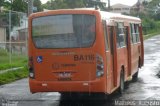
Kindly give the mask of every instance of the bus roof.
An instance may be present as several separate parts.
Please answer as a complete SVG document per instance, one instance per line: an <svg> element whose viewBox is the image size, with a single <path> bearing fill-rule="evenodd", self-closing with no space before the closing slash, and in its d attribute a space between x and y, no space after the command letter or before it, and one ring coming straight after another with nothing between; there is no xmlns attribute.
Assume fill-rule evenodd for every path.
<svg viewBox="0 0 160 106"><path fill-rule="evenodd" d="M122 20L127 20L125 19L129 20L141 22L141 19L136 17L124 15L118 13L114 13L108 12L100 11L100 13L103 19L112 19L117 20L121 19Z"/></svg>
<svg viewBox="0 0 160 106"><path fill-rule="evenodd" d="M141 19L136 17L124 15L117 13L106 12L104 11L96 10L93 8L76 8L74 9L62 9L54 10L50 10L43 12L34 13L31 15L38 14L49 13L55 11L90 11L95 12L93 11L97 12L96 11L100 13L102 19L115 20L128 20L132 21L141 22Z"/></svg>
<svg viewBox="0 0 160 106"><path fill-rule="evenodd" d="M107 19L127 19L132 20L141 21L141 19L140 18L131 16L123 15L119 13L115 13L103 11L97 10L94 8L76 8L73 10L88 10L99 11L102 17L102 18Z"/></svg>

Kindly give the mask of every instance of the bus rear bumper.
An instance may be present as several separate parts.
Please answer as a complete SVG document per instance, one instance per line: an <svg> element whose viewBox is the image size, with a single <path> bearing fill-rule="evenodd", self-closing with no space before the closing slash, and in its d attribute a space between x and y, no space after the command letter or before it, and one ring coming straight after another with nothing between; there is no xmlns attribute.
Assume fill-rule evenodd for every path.
<svg viewBox="0 0 160 106"><path fill-rule="evenodd" d="M41 92L79 92L94 93L99 93L97 92L103 93L107 93L105 85L105 81L99 79L92 81L68 81L70 82L64 81L39 81L31 79L29 79L30 90L32 93Z"/></svg>

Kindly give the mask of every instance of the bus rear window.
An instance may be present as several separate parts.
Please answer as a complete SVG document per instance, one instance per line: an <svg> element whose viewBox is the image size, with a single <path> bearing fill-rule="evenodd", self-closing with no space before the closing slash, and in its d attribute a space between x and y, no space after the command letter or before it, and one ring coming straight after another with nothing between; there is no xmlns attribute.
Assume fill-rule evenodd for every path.
<svg viewBox="0 0 160 106"><path fill-rule="evenodd" d="M88 47L92 46L95 40L95 36L96 19L94 15L80 15L76 14L78 15L61 15L49 16L34 18L32 21L32 38L34 43L37 48L75 48L84 47Z"/></svg>

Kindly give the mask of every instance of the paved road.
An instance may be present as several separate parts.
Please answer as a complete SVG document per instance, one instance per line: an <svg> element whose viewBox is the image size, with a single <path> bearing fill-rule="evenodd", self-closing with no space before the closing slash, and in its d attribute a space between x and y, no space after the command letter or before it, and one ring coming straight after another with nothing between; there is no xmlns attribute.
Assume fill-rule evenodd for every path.
<svg viewBox="0 0 160 106"><path fill-rule="evenodd" d="M144 66L141 70L140 69L139 78L137 82L131 82L128 86L123 95L114 94L108 98L119 100L160 100L160 78L159 80L160 74L160 35L145 41L145 62ZM5 104L12 104L12 106L90 106L88 105L97 106L107 106L108 101L97 101L83 101L79 100L73 101L61 100L61 95L58 93L43 93L31 94L29 91L28 83L28 79L23 79L6 85L0 86L0 106L10 106ZM115 102L114 100L113 105Z"/></svg>

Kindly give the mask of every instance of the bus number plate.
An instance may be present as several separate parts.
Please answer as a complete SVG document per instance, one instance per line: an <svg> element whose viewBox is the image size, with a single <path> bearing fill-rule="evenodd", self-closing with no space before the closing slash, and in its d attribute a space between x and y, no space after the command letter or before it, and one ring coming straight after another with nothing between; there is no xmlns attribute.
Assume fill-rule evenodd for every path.
<svg viewBox="0 0 160 106"><path fill-rule="evenodd" d="M59 77L64 78L66 78L71 77L71 73L67 73L63 72L64 73L59 73Z"/></svg>

